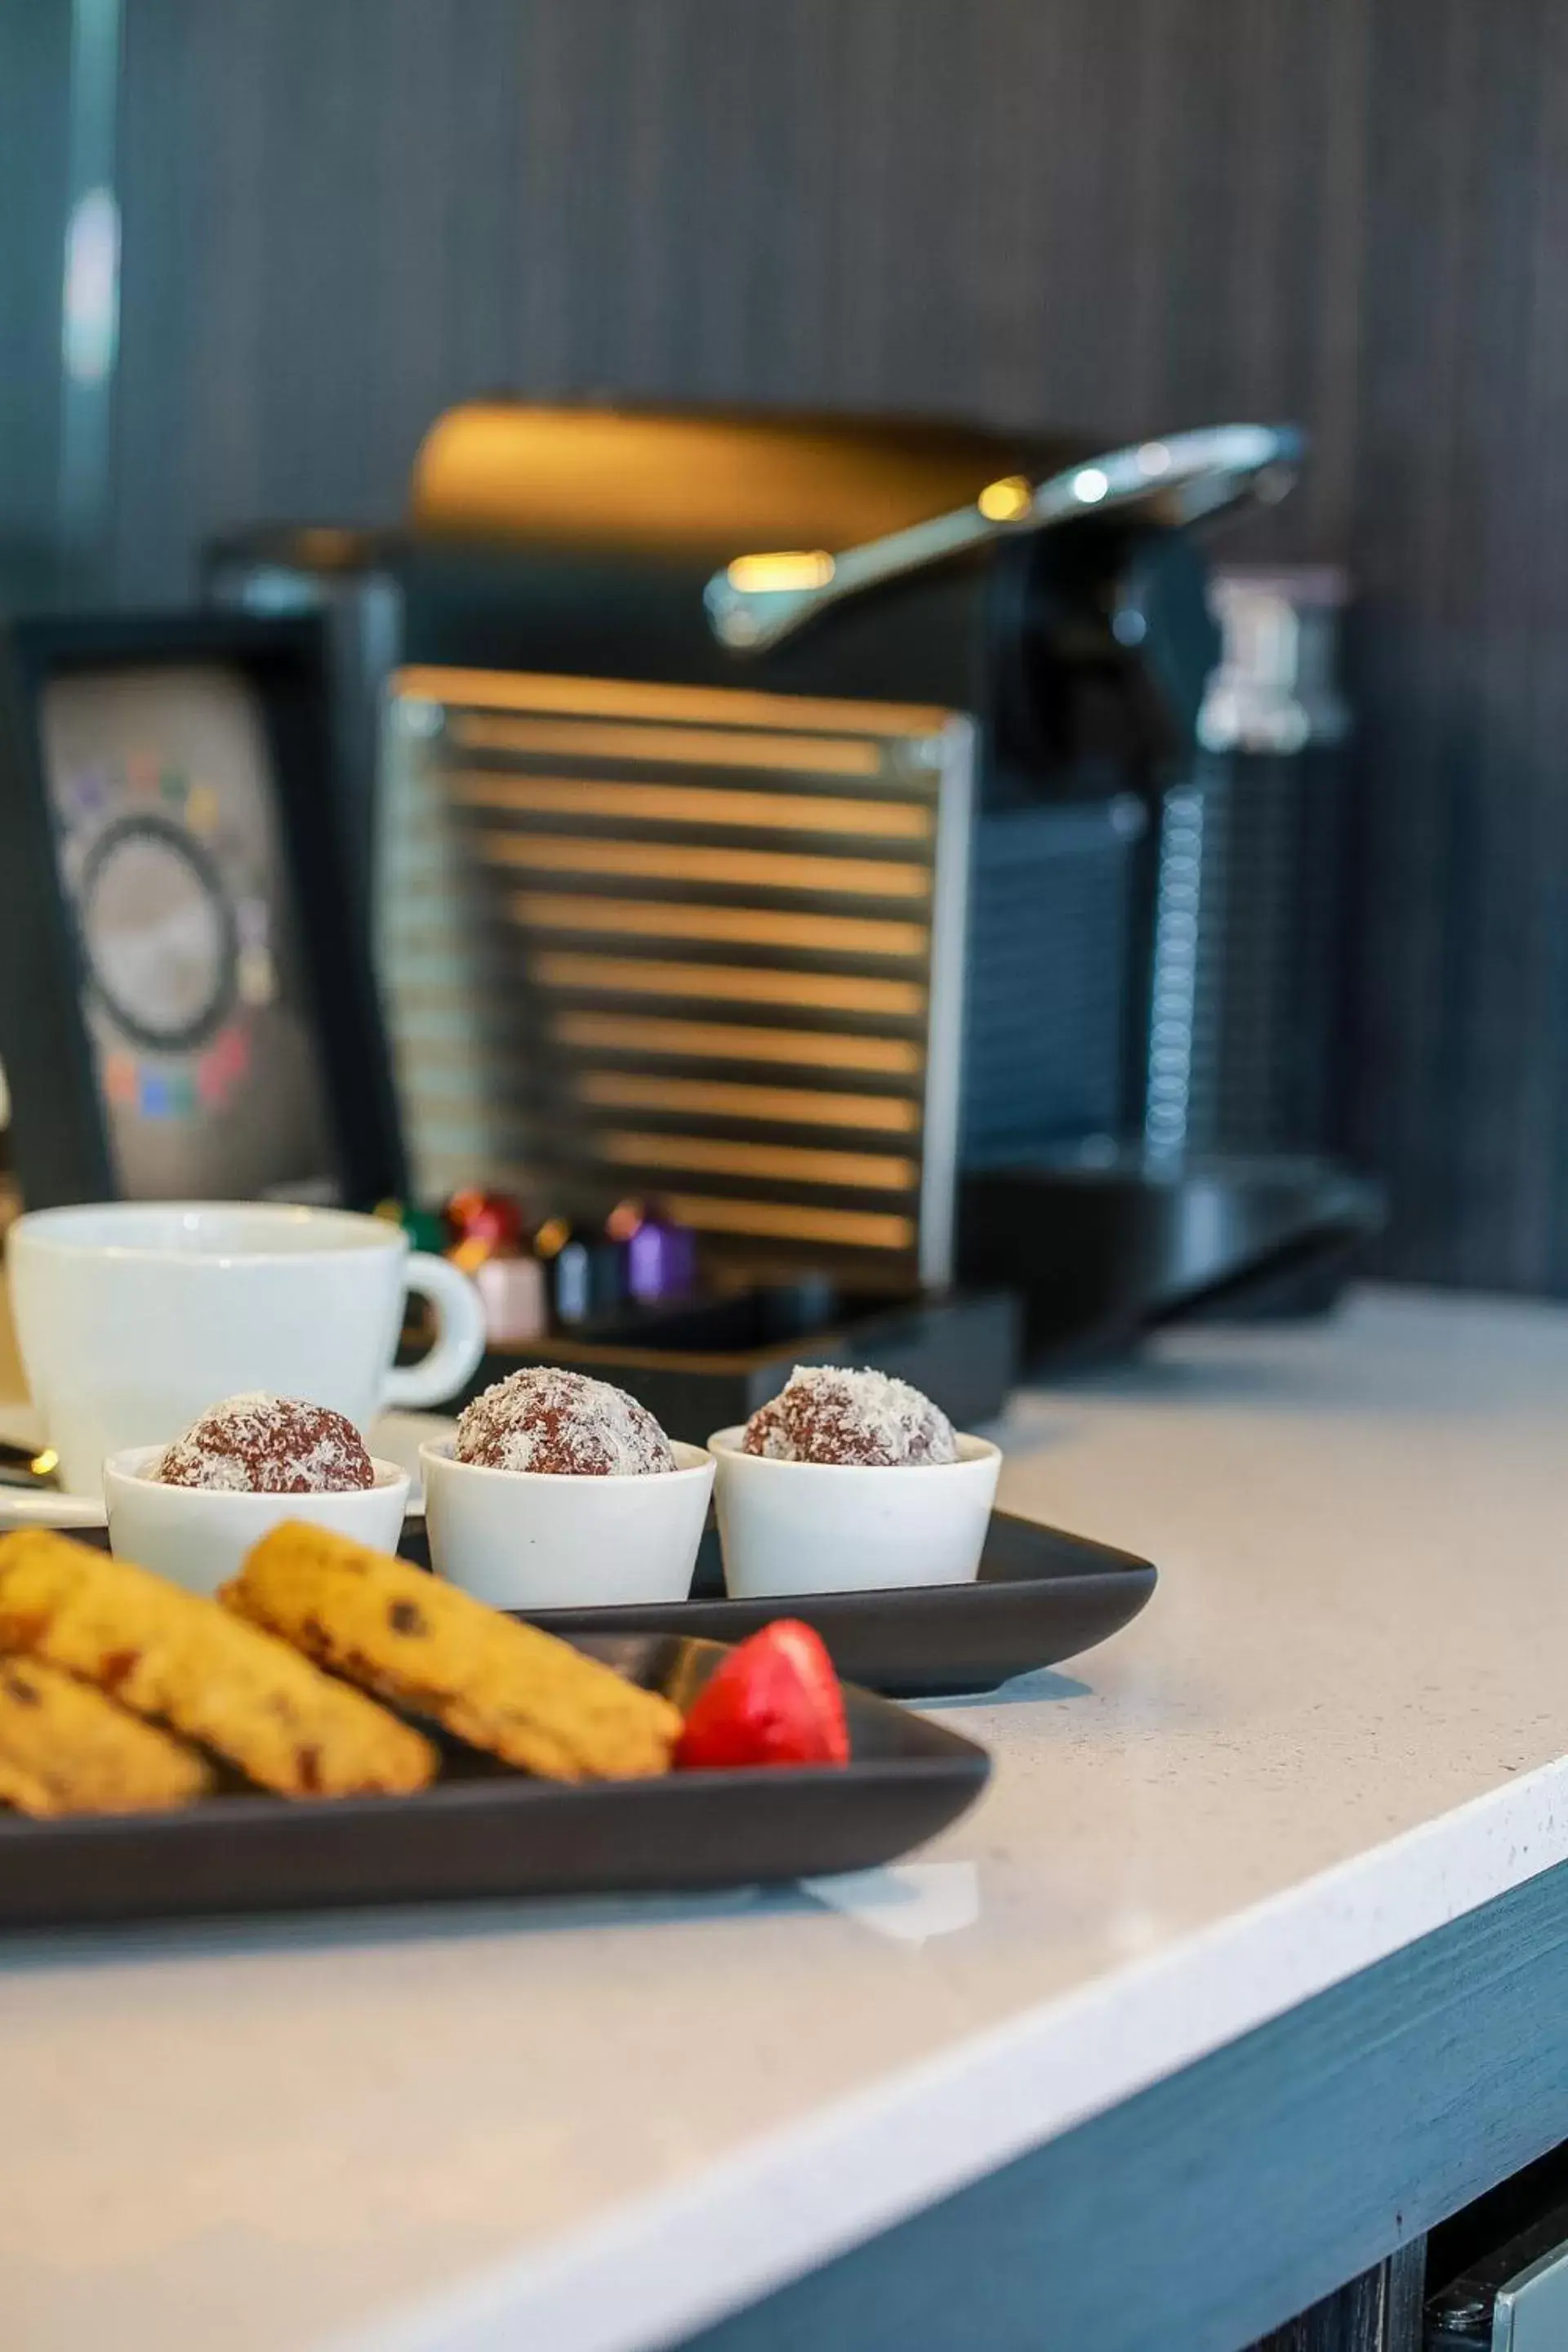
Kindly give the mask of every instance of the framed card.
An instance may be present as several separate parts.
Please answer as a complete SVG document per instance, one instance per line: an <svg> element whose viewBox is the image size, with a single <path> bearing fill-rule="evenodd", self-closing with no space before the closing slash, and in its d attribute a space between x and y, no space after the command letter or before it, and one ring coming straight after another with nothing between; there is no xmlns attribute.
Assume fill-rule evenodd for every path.
<svg viewBox="0 0 1568 2352"><path fill-rule="evenodd" d="M368 950L365 913L352 886L334 790L330 701L317 623L200 614L20 621L0 632L0 1055L10 1085L12 1163L27 1207L89 1198L288 1198L363 1204L402 1189L398 1125Z"/></svg>

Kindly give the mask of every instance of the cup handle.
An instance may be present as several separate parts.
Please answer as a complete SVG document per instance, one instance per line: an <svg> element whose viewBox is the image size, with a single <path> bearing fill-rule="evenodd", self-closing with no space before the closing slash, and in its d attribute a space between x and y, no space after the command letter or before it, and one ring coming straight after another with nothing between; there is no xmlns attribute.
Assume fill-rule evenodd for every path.
<svg viewBox="0 0 1568 2352"><path fill-rule="evenodd" d="M484 1311L478 1289L459 1268L434 1255L415 1252L405 1263L406 1288L427 1298L436 1309L438 1337L430 1350L414 1365L390 1368L384 1377L382 1406L405 1409L435 1406L447 1402L465 1386L480 1361L487 1342Z"/></svg>

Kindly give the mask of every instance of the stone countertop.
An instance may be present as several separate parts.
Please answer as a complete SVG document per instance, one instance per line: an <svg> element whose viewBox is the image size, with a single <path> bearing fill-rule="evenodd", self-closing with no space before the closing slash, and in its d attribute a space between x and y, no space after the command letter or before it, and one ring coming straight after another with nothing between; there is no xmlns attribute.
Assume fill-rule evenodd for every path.
<svg viewBox="0 0 1568 2352"><path fill-rule="evenodd" d="M941 1711L994 1751L994 1784L973 1813L903 1868L801 1889L714 1899L519 1906L12 1940L0 1948L0 2262L7 2341L40 2352L112 2341L121 2352L296 2352L330 2344L390 2352L547 2344L552 2352L629 2352L669 2340L816 2263L1568 1857L1563 1648L1568 1633L1568 1312L1411 1293L1366 1292L1331 1324L1185 1332L1111 1376L1016 1398L1005 1428L1004 1503L1154 1558L1163 1581L1142 1619L1087 1658Z"/></svg>

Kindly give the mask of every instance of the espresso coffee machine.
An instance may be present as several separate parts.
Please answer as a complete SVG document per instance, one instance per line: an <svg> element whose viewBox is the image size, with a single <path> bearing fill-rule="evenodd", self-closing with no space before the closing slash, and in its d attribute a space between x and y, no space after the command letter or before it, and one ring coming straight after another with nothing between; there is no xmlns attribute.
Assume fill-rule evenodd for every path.
<svg viewBox="0 0 1568 2352"><path fill-rule="evenodd" d="M870 1298L991 1283L1021 1293L1034 1351L1121 1344L1164 1317L1220 1302L1328 1297L1345 1250L1375 1223L1375 1200L1328 1158L1330 1087L1309 1118L1258 1114L1247 1073L1302 1055L1301 1023L1221 1020L1220 988L1295 1009L1309 1000L1282 950L1257 988L1264 880L1324 964L1332 927L1293 920L1291 868L1301 804L1335 798L1299 765L1306 742L1271 742L1273 833L1255 821L1242 604L1215 594L1196 527L1288 489L1301 453L1291 430L1242 425L1105 452L1084 441L887 421L558 409L500 403L462 406L437 422L416 461L406 534L374 551L401 604L401 653L390 677L371 867L378 958L408 1157L422 1193L484 1181L595 1213L629 1192L658 1195L697 1231L724 1279L826 1284ZM1310 772L1334 769L1342 730L1319 696ZM223 593L244 600L244 546L227 538ZM1322 988L1311 1058L1332 1036ZM270 593L289 550L269 540Z"/></svg>

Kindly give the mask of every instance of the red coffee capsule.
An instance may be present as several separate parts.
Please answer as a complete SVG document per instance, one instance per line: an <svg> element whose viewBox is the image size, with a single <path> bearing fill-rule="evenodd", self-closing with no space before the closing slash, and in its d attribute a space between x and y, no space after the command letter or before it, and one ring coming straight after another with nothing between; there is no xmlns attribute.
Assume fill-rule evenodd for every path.
<svg viewBox="0 0 1568 2352"><path fill-rule="evenodd" d="M488 1244L492 1254L510 1254L521 1248L525 1225L520 1203L509 1195L467 1187L452 1194L445 1206L448 1228L455 1242L479 1242Z"/></svg>

